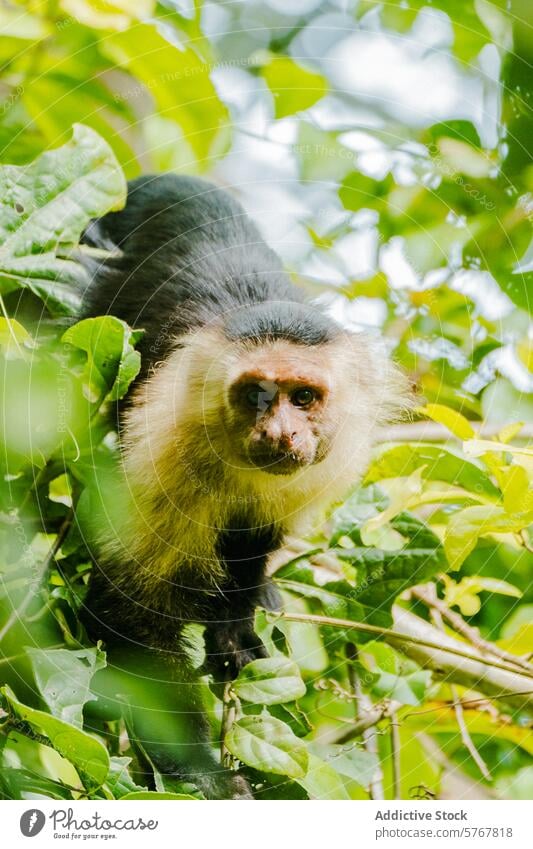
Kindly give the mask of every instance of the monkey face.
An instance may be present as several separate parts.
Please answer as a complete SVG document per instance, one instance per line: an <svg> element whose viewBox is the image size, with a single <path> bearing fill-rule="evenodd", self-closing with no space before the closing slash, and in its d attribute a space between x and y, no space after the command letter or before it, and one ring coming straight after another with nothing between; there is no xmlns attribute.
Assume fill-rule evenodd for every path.
<svg viewBox="0 0 533 849"><path fill-rule="evenodd" d="M292 356L267 364L256 363L254 367L243 370L230 386L229 399L231 414L231 438L244 460L253 466L271 474L289 475L324 458L328 452L332 435L328 420L327 412L330 390L327 381L314 364Z"/></svg>

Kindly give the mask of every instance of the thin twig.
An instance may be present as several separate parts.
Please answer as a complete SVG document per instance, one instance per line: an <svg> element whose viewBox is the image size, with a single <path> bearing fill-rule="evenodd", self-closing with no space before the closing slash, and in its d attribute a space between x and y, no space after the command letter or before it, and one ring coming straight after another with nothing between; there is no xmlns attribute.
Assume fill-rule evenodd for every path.
<svg viewBox="0 0 533 849"><path fill-rule="evenodd" d="M450 609L437 595L433 584L415 586L410 591L412 596L423 602L426 606L439 612L440 616L450 624L452 628L467 639L481 652L501 659L533 675L533 666L523 658L506 651L481 637L478 629L468 624L461 615Z"/></svg>
<svg viewBox="0 0 533 849"><path fill-rule="evenodd" d="M463 744L478 767L483 777L488 781L492 781L492 777L485 762L478 751L475 745L465 722L463 705L456 686L451 683L450 688L453 701L453 709ZM435 607L431 607L431 614L436 626L444 632L445 628L444 616L439 609ZM435 585L428 585L428 597L437 598Z"/></svg>
<svg viewBox="0 0 533 849"><path fill-rule="evenodd" d="M450 796L443 793L445 787L441 787L441 792L440 797L444 799L470 798L485 799L491 799L496 798L494 792L485 784L477 781L466 775L459 765L450 760L433 738L423 732L418 732L413 736L420 741L434 762L444 770L443 781L446 777L446 773L454 779L454 795ZM472 790L475 790L475 797L471 797ZM458 780L463 786L457 787Z"/></svg>
<svg viewBox="0 0 533 849"><path fill-rule="evenodd" d="M55 559L70 529L74 513L72 508L65 518L53 543L46 557L43 562L35 583L41 588L48 573L50 566ZM13 609L6 623L0 631L0 643L4 638L16 622L20 620L30 605L36 594L35 588L31 588L17 608Z"/></svg>
<svg viewBox="0 0 533 849"><path fill-rule="evenodd" d="M445 427L437 422L417 421L418 422L403 423L389 426L380 430L377 438L380 443L391 442L440 442L458 439ZM502 429L502 425L470 422L477 438L489 438L497 436ZM515 438L524 440L533 439L533 425L525 424Z"/></svg>
<svg viewBox="0 0 533 849"><path fill-rule="evenodd" d="M376 758L376 767L369 784L369 795L372 800L381 800L385 799L383 787L383 774L379 755L378 738L376 728L372 725L364 729L361 734L365 749L369 754ZM361 683L355 664L358 659L358 649L353 643L347 643L346 651L348 662L348 675L355 700L356 722L361 714L372 708L372 702L362 688Z"/></svg>
<svg viewBox="0 0 533 849"><path fill-rule="evenodd" d="M454 646L444 645L436 641L419 638L411 634L401 632L394 629L376 626L346 619L314 614L290 612L273 613L269 612L269 616L297 622L304 622L321 625L328 625L341 628L348 628L365 633L373 634L398 641L421 646L429 649L441 651L483 664L488 667L498 669L529 678L533 683L533 669L527 672L523 670L518 670L506 664L480 656ZM281 586L289 582L280 580Z"/></svg>
<svg viewBox="0 0 533 849"><path fill-rule="evenodd" d="M399 606L393 606L393 614L395 629L388 629L355 623L350 620L311 614L294 613L274 614L287 620L357 630L382 636L386 642L408 657L419 663L422 667L431 669L441 677L449 677L457 683L520 709L531 709L533 705L533 679L523 671L507 668L504 664L489 660L475 650L468 652L463 649L460 643L448 634L442 634L429 623Z"/></svg>
<svg viewBox="0 0 533 849"><path fill-rule="evenodd" d="M222 766L230 769L234 767L235 761L234 757L225 744L226 737L236 717L236 709L235 700L231 690L232 681L230 680L225 683L222 705L222 717L220 737L220 757Z"/></svg>
<svg viewBox="0 0 533 849"><path fill-rule="evenodd" d="M485 762L474 743L465 722L463 706L455 685L451 685L451 691L453 699L453 704L455 715L463 743L467 749L483 776L488 782L492 781L492 776Z"/></svg>
<svg viewBox="0 0 533 849"><path fill-rule="evenodd" d="M401 800L401 751L400 728L397 713L395 710L391 713L390 726L390 739L392 767L393 799L397 800Z"/></svg>
<svg viewBox="0 0 533 849"><path fill-rule="evenodd" d="M30 723L17 717L13 714L9 714L7 719L0 725L0 731L7 736L13 731L31 739L35 742L45 746L53 748L53 745L50 739L44 735L34 731Z"/></svg>
<svg viewBox="0 0 533 849"><path fill-rule="evenodd" d="M524 672L515 669L511 672L498 662L492 662L473 648L470 657L455 655L455 649L465 646L447 632L441 632L428 622L399 606L393 606L394 629L409 635L429 641L438 641L440 649L427 648L420 644L399 641L392 637L387 638L388 643L423 667L431 669L441 678L503 702L514 708L531 710L533 706L532 678Z"/></svg>
<svg viewBox="0 0 533 849"><path fill-rule="evenodd" d="M356 722L350 723L348 729L344 731L332 741L338 744L349 742L354 738L360 736L367 728L377 725L383 720L393 715L400 706L400 702L385 700L379 703L374 704L363 714L358 717Z"/></svg>
<svg viewBox="0 0 533 849"><path fill-rule="evenodd" d="M388 710L383 706L378 706L369 709L364 713L360 713L355 722L349 724L349 728L339 736L335 738L334 743L341 744L350 742L352 739L361 735L369 728L376 725L388 715Z"/></svg>

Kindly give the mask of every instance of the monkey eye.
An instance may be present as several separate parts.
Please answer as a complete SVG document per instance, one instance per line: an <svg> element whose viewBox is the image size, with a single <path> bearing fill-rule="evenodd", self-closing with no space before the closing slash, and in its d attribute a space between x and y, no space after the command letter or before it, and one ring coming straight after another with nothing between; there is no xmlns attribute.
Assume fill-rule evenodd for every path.
<svg viewBox="0 0 533 849"><path fill-rule="evenodd" d="M258 386L251 386L246 390L245 394L245 398L246 402L250 407L254 408L258 407L262 392L261 388Z"/></svg>
<svg viewBox="0 0 533 849"><path fill-rule="evenodd" d="M305 407L310 405L316 398L316 394L311 388L307 387L303 387L295 391L291 396L291 401L294 406L301 407Z"/></svg>

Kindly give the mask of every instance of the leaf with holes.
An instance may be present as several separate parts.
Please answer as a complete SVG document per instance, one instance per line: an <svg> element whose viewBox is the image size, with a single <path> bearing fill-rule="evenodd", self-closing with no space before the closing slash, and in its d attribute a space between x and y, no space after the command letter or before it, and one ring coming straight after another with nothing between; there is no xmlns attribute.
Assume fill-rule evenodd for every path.
<svg viewBox="0 0 533 849"><path fill-rule="evenodd" d="M37 732L46 736L55 750L72 764L77 771L85 787L89 790L95 790L105 782L109 769L110 764L108 752L104 746L99 740L85 732L43 711L34 709L25 705L18 700L10 688L6 685L0 690L15 718L27 723Z"/></svg>
<svg viewBox="0 0 533 849"><path fill-rule="evenodd" d="M82 377L85 394L91 402L101 402L107 394L110 400L117 400L125 395L140 369L140 353L133 348L142 335L142 331L132 331L125 322L113 316L103 316L85 319L77 323L63 334L62 340L86 353L86 362Z"/></svg>
<svg viewBox="0 0 533 849"><path fill-rule="evenodd" d="M308 766L308 753L305 745L284 722L269 716L246 716L234 723L226 736L225 743L230 752L244 763L260 771L283 775L297 779L305 776Z"/></svg>
<svg viewBox="0 0 533 849"><path fill-rule="evenodd" d="M295 700L304 696L306 692L306 688L296 664L288 659L279 657L273 657L253 661L245 666L233 683L232 688L238 698L256 704L275 705Z"/></svg>
<svg viewBox="0 0 533 849"><path fill-rule="evenodd" d="M105 666L105 654L97 648L74 650L61 649L47 650L28 648L26 652L30 659L38 688L41 696L54 716L81 729L83 722L83 707L86 702L95 698L89 691L91 679L95 672Z"/></svg>
<svg viewBox="0 0 533 849"><path fill-rule="evenodd" d="M79 286L86 282L85 273L80 265L64 255L77 245L81 232L91 219L122 207L126 197L125 179L110 147L96 132L82 125L74 125L72 140L59 148L43 153L32 163L22 166L5 165L0 168L0 293L5 294L22 287L29 289L44 301L49 309L56 314L73 314L79 306Z"/></svg>

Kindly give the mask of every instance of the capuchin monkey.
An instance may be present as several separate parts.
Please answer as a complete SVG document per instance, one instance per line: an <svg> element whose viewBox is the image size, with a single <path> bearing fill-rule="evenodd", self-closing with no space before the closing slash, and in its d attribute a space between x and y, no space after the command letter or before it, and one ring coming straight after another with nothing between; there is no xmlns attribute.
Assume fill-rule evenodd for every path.
<svg viewBox="0 0 533 849"><path fill-rule="evenodd" d="M369 338L345 330L319 307L306 302L239 203L225 191L201 179L170 175L145 176L130 183L126 208L90 224L83 242L113 252L103 265L87 259L91 277L81 317L112 315L145 332L140 342L142 369L119 413L120 465L114 484L101 483L91 544L94 565L82 616L92 638L104 640L108 653L107 683L95 683L95 694L126 703L129 725L149 764L165 775L195 783L207 798L254 798L243 776L220 767L214 755L199 677L207 671L219 682L233 678L245 664L266 654L254 630L254 609L279 607L278 595L266 574L267 559L291 532L300 534L357 481L365 467L377 428L406 405L406 381ZM196 671L187 640L188 623L205 625L206 665Z"/></svg>

